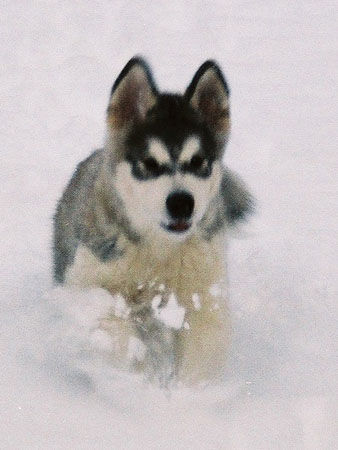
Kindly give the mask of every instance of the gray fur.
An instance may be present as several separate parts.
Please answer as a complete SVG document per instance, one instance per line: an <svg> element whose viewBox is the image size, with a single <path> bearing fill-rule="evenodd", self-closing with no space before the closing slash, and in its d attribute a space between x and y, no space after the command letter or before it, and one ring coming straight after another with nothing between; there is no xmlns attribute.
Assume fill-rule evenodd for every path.
<svg viewBox="0 0 338 450"><path fill-rule="evenodd" d="M63 283L66 269L73 262L78 244L85 244L95 255L103 261L120 257L123 253L123 249L119 248L118 241L119 236L124 235L132 242L136 242L138 238L137 234L130 227L127 219L122 212L117 196L111 196L109 205L98 205L99 195L97 191L98 179L104 165L104 149L96 151L78 165L75 172L58 204L54 220L54 240L53 245L54 267L54 280L58 283Z"/></svg>
<svg viewBox="0 0 338 450"><path fill-rule="evenodd" d="M221 159L229 133L229 89L220 69L214 61L208 61L199 68L184 96L158 93L148 65L141 58L133 58L125 67L114 84L109 104L107 118L108 131L115 130L107 143L106 149L97 150L85 160L79 164L58 205L54 220L54 278L56 282L63 283L66 269L72 264L79 244L86 245L102 262L118 258L123 254L123 242L129 241L136 244L140 238L130 222L121 199L111 183L117 162L126 161L131 164L133 176L143 181L160 175L161 170L170 176L176 170L170 166L157 168L143 173L139 168L139 163L145 156L146 143L149 136L154 136L161 140L169 151L174 163L187 137L197 135L201 144L200 155L208 164L208 169L205 174L200 168L188 167L189 173L198 177L209 176L213 162ZM207 240L217 233L228 224L233 224L242 219L252 210L252 199L244 186L232 172L224 168L219 194L211 203L207 212L199 225L203 235Z"/></svg>
<svg viewBox="0 0 338 450"><path fill-rule="evenodd" d="M86 245L100 260L105 261L120 257L123 253L123 248L119 248L119 237L123 236L131 242L136 243L140 238L130 224L119 201L117 192L107 192L109 205L105 209L97 205L97 182L105 164L104 150L100 148L79 164L58 205L54 219L54 280L59 283L63 282L66 269L73 262L77 247L80 243ZM228 225L232 225L244 219L253 209L253 201L251 196L237 176L228 169L224 169L219 194L211 205L208 212L208 220L201 220L200 227L203 235L209 239Z"/></svg>
<svg viewBox="0 0 338 450"><path fill-rule="evenodd" d="M126 171L118 179L119 169L129 163L132 180L142 184L164 175L172 178L179 172L201 180L213 176L212 166L222 159L230 128L229 115L229 90L220 69L214 62L208 61L199 69L184 96L158 93L147 65L136 57L127 64L114 85L107 114L108 135L106 147L96 151L78 165L58 204L54 219L54 239L53 243L54 279L56 283L64 283L67 269L72 265L79 245L86 247L103 263L121 258L129 246L138 246L142 242L141 227L136 228L136 222L143 211L147 212L141 200L139 209L134 209L135 192L142 194L156 211L160 210L151 195L144 194L142 190L133 190L134 196L122 197L123 188L129 189L128 183L124 183ZM177 356L178 332L167 327L154 316L148 297L143 304L139 298L133 304L132 320L137 334L145 344L147 349L145 361L150 379L157 379L161 386L167 386L175 376L178 365ZM210 199L201 213L202 218L193 231L203 240L209 240L226 228L244 219L253 209L252 197L238 177L224 166L221 170L221 182L214 198ZM161 141L170 155L170 162L159 163L147 153L147 142L152 136ZM199 138L200 147L190 161L179 163L179 156L185 142L191 136ZM152 261L141 261L148 269ZM195 161L197 155L201 164ZM134 225L129 217L133 217Z"/></svg>
<svg viewBox="0 0 338 450"><path fill-rule="evenodd" d="M163 326L163 323L156 319L153 315L152 307L148 305L143 305L134 315L133 319L135 322L137 332L147 349L146 359L145 364L147 368L147 376L151 382L156 382L162 387L168 387L170 383L174 378L177 365L176 357L177 333L175 330Z"/></svg>
<svg viewBox="0 0 338 450"><path fill-rule="evenodd" d="M228 226L232 226L237 224L237 222L245 221L248 215L254 213L254 200L253 198L240 178L228 168L224 168L222 178L219 194L211 205L211 219L210 216L210 212L201 220L201 227L205 238L210 239L221 230Z"/></svg>

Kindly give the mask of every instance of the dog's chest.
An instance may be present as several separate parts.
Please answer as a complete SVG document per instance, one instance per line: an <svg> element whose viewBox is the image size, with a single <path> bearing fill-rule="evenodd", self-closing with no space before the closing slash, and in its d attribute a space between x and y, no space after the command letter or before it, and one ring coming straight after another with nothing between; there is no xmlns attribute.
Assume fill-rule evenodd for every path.
<svg viewBox="0 0 338 450"><path fill-rule="evenodd" d="M159 243L131 245L127 247L124 255L118 259L107 262L102 262L87 248L83 246L79 247L73 264L66 273L66 284L88 287L96 286L105 288L112 293L120 293L130 300L137 302L139 296L143 301L146 295L150 298L159 291L174 292L179 298L181 303L191 303L191 298L193 294L205 295L211 286L224 278L223 262L224 244L222 237L217 237L210 241L194 238L189 239L185 242L170 247Z"/></svg>

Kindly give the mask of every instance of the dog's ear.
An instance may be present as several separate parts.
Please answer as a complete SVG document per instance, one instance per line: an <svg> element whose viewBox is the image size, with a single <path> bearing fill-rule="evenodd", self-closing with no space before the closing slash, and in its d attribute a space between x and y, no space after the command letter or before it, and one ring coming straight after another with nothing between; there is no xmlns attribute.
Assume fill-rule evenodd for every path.
<svg viewBox="0 0 338 450"><path fill-rule="evenodd" d="M186 91L185 96L195 110L199 113L201 118L209 127L222 145L226 139L230 129L229 89L225 79L219 67L214 61L208 60L198 69Z"/></svg>
<svg viewBox="0 0 338 450"><path fill-rule="evenodd" d="M143 120L148 112L156 102L157 90L148 65L141 57L134 57L128 62L119 75L112 88L111 95L107 111L107 120L109 125L114 128L121 128L132 123Z"/></svg>

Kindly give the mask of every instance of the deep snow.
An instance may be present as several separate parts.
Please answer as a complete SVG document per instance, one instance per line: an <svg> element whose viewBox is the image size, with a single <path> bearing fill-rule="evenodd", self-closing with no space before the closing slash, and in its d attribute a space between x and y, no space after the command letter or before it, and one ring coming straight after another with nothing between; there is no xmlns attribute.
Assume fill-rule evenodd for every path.
<svg viewBox="0 0 338 450"><path fill-rule="evenodd" d="M332 1L203 1L149 2L48 0L6 1L1 2L0 47L2 66L0 74L1 185L0 336L0 447L4 449L153 449L337 449L337 431L337 337L337 243L337 63L336 59L337 7ZM144 54L153 67L155 78L162 89L183 90L201 62L213 56L224 69L232 90L233 131L225 162L244 177L258 200L257 215L233 235L229 251L230 308L233 321L233 339L224 386L199 392L181 389L168 394L143 385L136 377L114 370L104 357L107 343L101 333L95 333L95 318L106 310L109 299L104 291L75 292L52 288L50 256L51 219L56 202L76 163L103 142L105 109L111 84L127 60L136 53ZM94 350L84 357L83 346Z"/></svg>

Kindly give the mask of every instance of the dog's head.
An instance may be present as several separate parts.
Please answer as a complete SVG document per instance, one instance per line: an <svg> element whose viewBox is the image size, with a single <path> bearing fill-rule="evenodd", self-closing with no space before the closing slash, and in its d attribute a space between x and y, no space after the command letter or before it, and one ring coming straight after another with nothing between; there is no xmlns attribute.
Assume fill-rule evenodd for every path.
<svg viewBox="0 0 338 450"><path fill-rule="evenodd" d="M164 94L159 93L155 85L148 65L141 58L132 58L124 68L113 86L107 113L108 134L107 147L112 175L113 184L124 204L127 215L134 227L140 232L162 233L174 237L186 237L196 230L206 214L211 203L220 190L222 178L222 169L221 162L230 127L229 110L229 90L221 71L215 62L207 61L197 71L184 95Z"/></svg>

